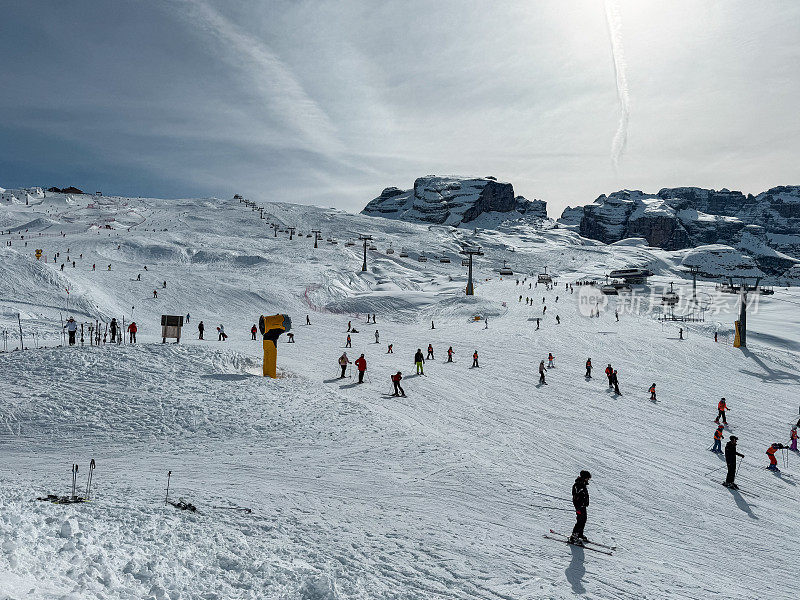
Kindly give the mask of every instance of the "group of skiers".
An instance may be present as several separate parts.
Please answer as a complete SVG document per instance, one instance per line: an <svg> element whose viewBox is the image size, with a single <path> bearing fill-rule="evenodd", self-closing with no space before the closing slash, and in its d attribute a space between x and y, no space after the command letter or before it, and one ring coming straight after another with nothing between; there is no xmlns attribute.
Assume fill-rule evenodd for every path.
<svg viewBox="0 0 800 600"><path fill-rule="evenodd" d="M779 450L798 451L797 444L798 435L796 430L800 424L800 419L797 424L793 425L790 432L790 442L788 446L778 442L770 444L766 451L769 462L766 468L772 471L780 472L775 454ZM724 438L724 431L727 425L727 419L726 414L729 409L726 400L723 396L718 403L718 415L713 421L718 424L713 436L712 452L719 454L723 452L721 443ZM735 483L736 467L736 456L743 457L743 455L735 450L738 440L737 436L731 436L724 451L728 472L724 485L734 489L738 489Z"/></svg>

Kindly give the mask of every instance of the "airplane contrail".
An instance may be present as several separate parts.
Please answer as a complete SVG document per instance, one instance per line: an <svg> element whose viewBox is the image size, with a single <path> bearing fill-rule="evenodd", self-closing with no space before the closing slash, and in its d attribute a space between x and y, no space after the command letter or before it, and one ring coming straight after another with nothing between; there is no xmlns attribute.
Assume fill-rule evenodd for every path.
<svg viewBox="0 0 800 600"><path fill-rule="evenodd" d="M618 0L604 0L607 27L609 35L611 51L614 69L616 86L620 109L620 116L617 130L612 141L611 156L614 169L618 170L619 164L626 147L630 112L630 100L627 77L627 68L622 41L622 27Z"/></svg>

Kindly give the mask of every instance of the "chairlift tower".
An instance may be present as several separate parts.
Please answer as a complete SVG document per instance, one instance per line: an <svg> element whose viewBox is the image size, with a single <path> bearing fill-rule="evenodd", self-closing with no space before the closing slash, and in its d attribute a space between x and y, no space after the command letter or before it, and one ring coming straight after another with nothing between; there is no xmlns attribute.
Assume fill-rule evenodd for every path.
<svg viewBox="0 0 800 600"><path fill-rule="evenodd" d="M314 249L318 248L318 240L320 239L321 231L322 230L311 230L314 235Z"/></svg>
<svg viewBox="0 0 800 600"><path fill-rule="evenodd" d="M363 272L367 272L367 242L373 240L372 236L366 235L359 235L359 240L363 240L363 262L361 270Z"/></svg>
<svg viewBox="0 0 800 600"><path fill-rule="evenodd" d="M729 282L732 293L738 293L740 297L739 319L735 324L735 336L734 347L746 347L747 319L748 292L755 292L759 290L760 277L756 277L754 286L748 285L745 277L741 277L741 285L738 290L736 288L731 277L729 277Z"/></svg>
<svg viewBox="0 0 800 600"><path fill-rule="evenodd" d="M468 266L468 280L466 290L466 296L474 296L474 290L472 269L473 265L473 256L480 256L484 255L480 247L475 247L473 248L465 248L460 251L460 253L468 256L469 263Z"/></svg>
<svg viewBox="0 0 800 600"><path fill-rule="evenodd" d="M693 286L693 294L692 299L693 303L697 304L696 287L697 280L697 276L700 271L700 266L689 266L690 273L692 274Z"/></svg>
<svg viewBox="0 0 800 600"><path fill-rule="evenodd" d="M289 240L291 241L293 238L294 233L296 228L294 227L289 227L289 234L290 232Z"/></svg>

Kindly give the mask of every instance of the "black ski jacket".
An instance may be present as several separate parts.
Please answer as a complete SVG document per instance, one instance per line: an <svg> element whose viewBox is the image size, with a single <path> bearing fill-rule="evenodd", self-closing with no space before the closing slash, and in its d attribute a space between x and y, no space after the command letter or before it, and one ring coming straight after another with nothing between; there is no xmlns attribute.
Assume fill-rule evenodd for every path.
<svg viewBox="0 0 800 600"><path fill-rule="evenodd" d="M417 352L414 357L415 364L416 362L420 362L424 363L425 361L423 354L421 352Z"/></svg>
<svg viewBox="0 0 800 600"><path fill-rule="evenodd" d="M743 457L744 455L736 451L736 446L733 442L729 440L726 444L725 449L725 453L726 463L735 465L737 456Z"/></svg>
<svg viewBox="0 0 800 600"><path fill-rule="evenodd" d="M577 478L572 488L572 494L573 504L577 510L585 508L589 505L589 497L588 490L585 483L581 478Z"/></svg>

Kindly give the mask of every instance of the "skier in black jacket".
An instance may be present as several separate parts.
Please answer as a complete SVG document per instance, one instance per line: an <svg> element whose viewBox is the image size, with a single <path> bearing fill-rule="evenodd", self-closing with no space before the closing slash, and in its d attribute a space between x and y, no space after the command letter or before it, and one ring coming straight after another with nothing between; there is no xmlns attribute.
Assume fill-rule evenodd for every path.
<svg viewBox="0 0 800 600"><path fill-rule="evenodd" d="M743 454L737 452L736 447L738 439L737 436L731 436L725 447L725 457L728 469L726 480L723 485L732 489L738 489L738 486L734 482L736 471L736 457L738 456L744 458Z"/></svg>
<svg viewBox="0 0 800 600"><path fill-rule="evenodd" d="M575 481L572 488L572 498L576 513L576 522L569 540L572 544L582 545L582 541L586 539L584 533L584 529L587 519L587 508L589 504L589 497L587 485L591 477L590 471L582 470L579 477Z"/></svg>

